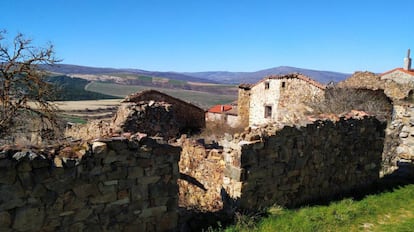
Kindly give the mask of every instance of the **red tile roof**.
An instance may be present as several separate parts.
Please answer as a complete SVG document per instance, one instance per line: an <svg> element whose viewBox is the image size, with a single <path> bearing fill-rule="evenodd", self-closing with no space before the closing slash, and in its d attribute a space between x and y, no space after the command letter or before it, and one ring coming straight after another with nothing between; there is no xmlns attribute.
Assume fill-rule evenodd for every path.
<svg viewBox="0 0 414 232"><path fill-rule="evenodd" d="M208 112L215 113L222 113L228 111L232 109L232 106L230 105L216 105L212 107L208 110Z"/></svg>
<svg viewBox="0 0 414 232"><path fill-rule="evenodd" d="M396 71L400 71L410 75L414 76L414 70L410 69L412 70L406 70L402 68L395 68L395 69L388 71L380 75L381 76L386 75L392 73Z"/></svg>

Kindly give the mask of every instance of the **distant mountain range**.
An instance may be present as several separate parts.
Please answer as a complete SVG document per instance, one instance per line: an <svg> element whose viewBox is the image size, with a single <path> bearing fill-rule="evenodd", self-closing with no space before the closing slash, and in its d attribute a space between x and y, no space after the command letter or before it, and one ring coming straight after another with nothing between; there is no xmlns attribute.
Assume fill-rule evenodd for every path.
<svg viewBox="0 0 414 232"><path fill-rule="evenodd" d="M349 74L329 71L324 71L305 69L293 67L285 66L282 66L273 68L253 72L206 72L184 73L188 75L209 80L224 83L255 83L267 76L271 75L275 75L291 73L296 72L306 75L319 82L326 84L332 81L334 82L338 82L343 80L352 75Z"/></svg>
<svg viewBox="0 0 414 232"><path fill-rule="evenodd" d="M166 78L176 80L195 82L217 83L226 84L255 83L268 75L288 74L286 73L298 72L308 76L315 80L325 84L332 81L338 82L343 80L352 75L348 74L330 71L323 71L284 66L261 70L254 72L235 72L219 71L197 72L167 72L149 71L137 69L126 69L104 68L62 64L56 64L58 65L50 66L46 65L42 67L51 72L68 75L81 74L90 74L92 75L122 73L158 77Z"/></svg>

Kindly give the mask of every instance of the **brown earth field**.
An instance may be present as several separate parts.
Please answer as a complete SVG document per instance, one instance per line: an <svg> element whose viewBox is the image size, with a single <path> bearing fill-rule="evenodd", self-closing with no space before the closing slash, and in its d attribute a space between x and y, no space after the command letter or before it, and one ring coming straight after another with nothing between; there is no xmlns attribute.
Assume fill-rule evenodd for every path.
<svg viewBox="0 0 414 232"><path fill-rule="evenodd" d="M59 115L60 115L66 120L70 122L74 122L83 123L90 119L107 119L113 116L117 109L122 99L108 99L104 100L93 100L71 101L61 101L53 102L57 107L59 111Z"/></svg>

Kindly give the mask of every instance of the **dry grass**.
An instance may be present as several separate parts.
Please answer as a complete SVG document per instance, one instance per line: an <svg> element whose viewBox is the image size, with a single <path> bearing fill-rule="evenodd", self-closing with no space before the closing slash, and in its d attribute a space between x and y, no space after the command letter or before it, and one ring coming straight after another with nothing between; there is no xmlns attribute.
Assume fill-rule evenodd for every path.
<svg viewBox="0 0 414 232"><path fill-rule="evenodd" d="M350 112L353 110L364 111L370 114L375 116L381 120L386 120L391 114L392 107L391 100L386 96L382 90L357 89L349 88L330 88L325 90L325 95L323 101L316 101L307 104L315 111L311 112L314 114L334 114L339 115Z"/></svg>
<svg viewBox="0 0 414 232"><path fill-rule="evenodd" d="M108 99L104 100L92 100L70 101L56 101L52 103L59 109L59 114L63 119L64 121L75 122L85 122L90 119L104 119L111 118L120 104L123 99ZM30 103L29 106L36 108L35 103Z"/></svg>
<svg viewBox="0 0 414 232"><path fill-rule="evenodd" d="M206 139L207 142L213 141L217 141L221 138L226 134L234 135L236 133L240 133L244 131L244 127L240 126L236 127L232 127L230 126L222 120L218 121L206 121L206 128L203 129L201 133L198 137Z"/></svg>
<svg viewBox="0 0 414 232"><path fill-rule="evenodd" d="M107 100L94 100L74 101L58 101L54 102L57 106L59 110L66 111L85 110L89 109L90 110L96 110L106 108L110 108L117 107L119 106L122 99L109 99Z"/></svg>

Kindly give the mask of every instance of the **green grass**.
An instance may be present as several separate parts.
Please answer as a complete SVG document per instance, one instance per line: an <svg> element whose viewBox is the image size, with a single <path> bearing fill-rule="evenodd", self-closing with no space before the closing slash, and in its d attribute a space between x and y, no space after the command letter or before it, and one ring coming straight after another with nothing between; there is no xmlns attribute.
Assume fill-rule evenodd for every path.
<svg viewBox="0 0 414 232"><path fill-rule="evenodd" d="M152 81L153 77L144 75L129 73L110 73L107 75L114 76L115 76L127 79L137 79L145 81Z"/></svg>
<svg viewBox="0 0 414 232"><path fill-rule="evenodd" d="M239 223L224 230L228 232L235 231L335 231L414 231L414 185L408 185L389 192L383 193L376 195L370 195L359 201L348 199L332 203L328 206L322 206L304 207L295 210L283 209L275 207L269 209L270 216L262 219L258 223L246 222L246 218L239 220Z"/></svg>
<svg viewBox="0 0 414 232"><path fill-rule="evenodd" d="M62 75L60 76L52 76L48 78L48 81L52 83L56 86L57 90L57 95L55 100L61 101L80 100L87 100L108 99L113 99L117 97L100 93L88 91L85 90L85 86L90 82L80 78L74 78Z"/></svg>
<svg viewBox="0 0 414 232"><path fill-rule="evenodd" d="M61 119L62 119L66 122L82 124L86 124L87 122L87 120L80 117L66 114L63 114L59 115Z"/></svg>
<svg viewBox="0 0 414 232"><path fill-rule="evenodd" d="M151 88L145 86L131 85L123 85L110 83L94 82L89 85L87 90L90 91L114 96L123 97L136 92L150 89L154 89L172 96L194 104L202 108L206 109L214 105L218 104L222 104L231 102L237 99L237 95L223 95L212 93L197 91L177 89L172 89L151 87Z"/></svg>

